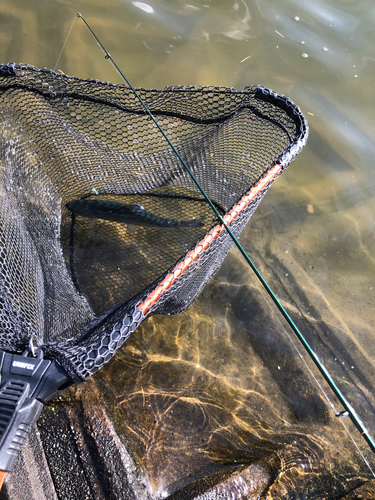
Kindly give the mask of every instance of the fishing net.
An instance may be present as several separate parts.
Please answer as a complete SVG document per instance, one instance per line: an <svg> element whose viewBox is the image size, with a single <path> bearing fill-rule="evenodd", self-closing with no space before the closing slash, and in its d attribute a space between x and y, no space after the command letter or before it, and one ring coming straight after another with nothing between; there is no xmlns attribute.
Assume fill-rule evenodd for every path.
<svg viewBox="0 0 375 500"><path fill-rule="evenodd" d="M85 380L107 362L135 329L149 314L176 314L186 309L222 262L234 242L130 88L94 80L83 80L32 66L11 63L0 67L1 138L0 207L0 349L14 353L23 351L33 341L48 359L56 360L76 383ZM252 86L240 91L229 88L175 86L160 91L140 89L138 92L237 238L272 182L289 164L304 145L307 137L307 124L299 109L288 99L261 86Z"/></svg>

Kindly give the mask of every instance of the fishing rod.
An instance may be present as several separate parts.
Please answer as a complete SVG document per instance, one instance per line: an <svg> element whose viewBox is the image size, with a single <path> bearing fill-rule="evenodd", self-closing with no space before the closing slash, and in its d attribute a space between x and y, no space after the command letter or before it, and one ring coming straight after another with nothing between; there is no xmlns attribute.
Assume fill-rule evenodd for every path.
<svg viewBox="0 0 375 500"><path fill-rule="evenodd" d="M147 114L152 120L177 157L180 162L191 178L211 208L222 225L229 235L249 266L250 266L278 309L300 341L314 363L344 408L344 412L337 413L336 416L349 416L353 423L359 431L373 452L375 453L375 444L368 431L355 410L342 393L325 367L320 361L318 357L276 296L246 252L221 215L192 172L158 122L146 104L118 66L115 61L82 15L78 12L77 17L82 19L88 29L105 54L105 59L110 60L118 72L139 101Z"/></svg>

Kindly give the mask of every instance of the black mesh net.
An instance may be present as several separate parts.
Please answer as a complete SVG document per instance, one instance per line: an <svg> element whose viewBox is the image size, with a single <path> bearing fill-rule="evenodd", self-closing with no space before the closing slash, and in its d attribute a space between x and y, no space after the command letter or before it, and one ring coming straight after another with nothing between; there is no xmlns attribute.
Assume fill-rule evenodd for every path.
<svg viewBox="0 0 375 500"><path fill-rule="evenodd" d="M0 203L0 348L13 352L23 350L33 336L47 355L59 361L75 381L84 380L107 362L143 319L150 313L176 314L188 306L205 283L220 265L233 243L185 169L129 87L91 80L82 80L45 69L11 63L0 67L1 144ZM299 109L288 99L259 86L251 86L241 91L225 88L197 87L169 87L161 91L140 89L139 93L220 213L224 215L234 234L238 236L272 182L289 164L306 142L307 124Z"/></svg>

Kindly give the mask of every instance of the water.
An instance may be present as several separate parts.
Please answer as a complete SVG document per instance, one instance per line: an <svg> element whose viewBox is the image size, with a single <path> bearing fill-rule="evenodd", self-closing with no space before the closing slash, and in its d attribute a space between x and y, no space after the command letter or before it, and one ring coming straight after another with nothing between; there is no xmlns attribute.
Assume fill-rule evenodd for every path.
<svg viewBox="0 0 375 500"><path fill-rule="evenodd" d="M372 2L297 1L147 2L109 1L104 4L93 2L0 1L1 62L15 61L54 68L77 11L81 11L134 86L157 88L175 84L228 86L240 89L257 82L286 95L300 106L311 126L308 145L267 194L244 233L241 242L375 438L374 399L375 376L374 363L375 274L374 267L375 220L374 113L373 94L375 71L373 27L375 10ZM259 477L267 482L275 469L269 499L295 491L305 498L320 498L324 489L337 496L373 477L344 429L343 422L373 468L374 459L348 419L337 418L287 336L266 303L240 256L234 250L190 310L177 317L154 317L145 322L117 357L96 378L107 400L107 409L148 481L149 489L156 499L235 464L265 464ZM76 20L57 68L68 74L121 83L121 79L105 59L81 21ZM338 412L343 410L311 367Z"/></svg>

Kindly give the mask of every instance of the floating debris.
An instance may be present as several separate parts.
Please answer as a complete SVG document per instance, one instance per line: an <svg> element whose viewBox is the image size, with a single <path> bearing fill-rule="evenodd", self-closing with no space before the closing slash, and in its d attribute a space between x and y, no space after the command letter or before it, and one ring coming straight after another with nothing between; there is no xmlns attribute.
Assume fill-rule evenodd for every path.
<svg viewBox="0 0 375 500"><path fill-rule="evenodd" d="M327 53L328 49L327 47L323 47L322 49L325 53L326 51Z"/></svg>
<svg viewBox="0 0 375 500"><path fill-rule="evenodd" d="M299 16L295 16L294 19L294 20L298 22L300 19L300 17Z"/></svg>
<svg viewBox="0 0 375 500"><path fill-rule="evenodd" d="M309 57L307 53L302 53L302 58L308 58Z"/></svg>

